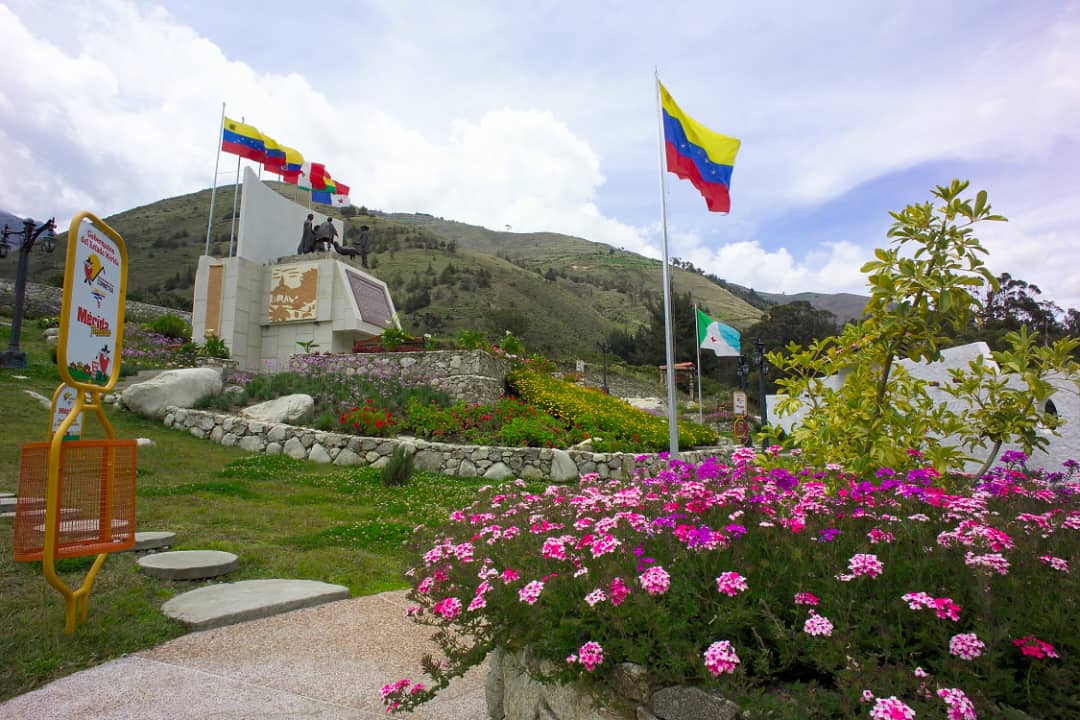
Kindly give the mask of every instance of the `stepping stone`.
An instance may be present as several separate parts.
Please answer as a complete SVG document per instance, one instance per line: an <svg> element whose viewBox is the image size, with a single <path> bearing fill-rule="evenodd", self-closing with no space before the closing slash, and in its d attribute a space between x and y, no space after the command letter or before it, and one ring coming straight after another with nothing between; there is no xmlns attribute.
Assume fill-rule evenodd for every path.
<svg viewBox="0 0 1080 720"><path fill-rule="evenodd" d="M173 580L193 580L217 577L232 571L238 566L238 557L229 552L206 550L189 550L187 551L175 551L151 554L138 558L137 563L142 571L154 577Z"/></svg>
<svg viewBox="0 0 1080 720"><path fill-rule="evenodd" d="M0 497L0 510L5 511L12 511L16 508L17 502L17 498L12 496L7 497Z"/></svg>
<svg viewBox="0 0 1080 720"><path fill-rule="evenodd" d="M175 542L176 538L176 534L172 532L162 531L150 531L146 532L135 532L135 545L127 551L137 552L157 549L172 546Z"/></svg>
<svg viewBox="0 0 1080 720"><path fill-rule="evenodd" d="M165 615L198 630L207 629L265 617L325 603L350 598L349 589L343 586L307 580L266 579L210 585L178 595L163 604L162 610Z"/></svg>
<svg viewBox="0 0 1080 720"><path fill-rule="evenodd" d="M16 494L9 492L0 492L0 499L9 498L14 498Z"/></svg>

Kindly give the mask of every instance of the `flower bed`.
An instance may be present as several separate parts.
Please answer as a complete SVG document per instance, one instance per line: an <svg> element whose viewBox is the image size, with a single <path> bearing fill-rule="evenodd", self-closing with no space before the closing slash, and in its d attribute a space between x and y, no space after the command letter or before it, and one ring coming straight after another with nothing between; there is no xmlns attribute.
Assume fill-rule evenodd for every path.
<svg viewBox="0 0 1080 720"><path fill-rule="evenodd" d="M843 474L839 469L790 471L741 448L730 465L709 459L696 466L672 461L669 469L624 481L584 476L579 486L538 488L522 483L486 489L481 499L451 516L447 524L417 533L420 564L411 571L414 617L435 627L445 658L424 661L433 688L403 680L386 686L383 697L390 709L412 708L497 648L528 651L555 665L545 680L589 682L603 689L623 662L644 667L650 690L685 685L720 692L744 708L773 712L773 717L1013 717L1068 718L1080 716L1080 609L1076 568L1080 560L1080 485L1072 473L1047 476L1004 465L965 492L953 490L932 469L914 466L905 473L884 469L872 482Z"/></svg>

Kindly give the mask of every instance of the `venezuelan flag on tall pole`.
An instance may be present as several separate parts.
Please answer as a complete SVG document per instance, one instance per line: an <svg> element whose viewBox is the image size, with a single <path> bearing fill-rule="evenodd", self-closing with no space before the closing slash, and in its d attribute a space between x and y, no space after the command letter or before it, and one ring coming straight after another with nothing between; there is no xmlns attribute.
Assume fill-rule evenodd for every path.
<svg viewBox="0 0 1080 720"><path fill-rule="evenodd" d="M668 171L683 179L690 180L703 196L710 211L728 213L730 209L729 189L734 161L741 143L738 139L716 133L699 124L683 112L660 82L657 70L655 75L658 123L660 194L661 221L663 245L663 292L665 319L665 340L668 399L669 449L672 457L678 457L678 428L674 366L675 360L672 324L672 309L666 211L665 160Z"/></svg>
<svg viewBox="0 0 1080 720"><path fill-rule="evenodd" d="M730 212L730 196L729 192L734 162L741 144L740 140L707 129L682 111L661 83L657 80L661 99L665 154L668 170L682 179L689 180L702 194L710 211L725 213Z"/></svg>

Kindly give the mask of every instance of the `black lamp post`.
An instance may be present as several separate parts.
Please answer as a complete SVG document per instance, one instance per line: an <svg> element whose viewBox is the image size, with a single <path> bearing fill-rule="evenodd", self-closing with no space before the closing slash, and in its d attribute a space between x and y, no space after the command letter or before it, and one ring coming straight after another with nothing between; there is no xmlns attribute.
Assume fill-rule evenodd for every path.
<svg viewBox="0 0 1080 720"><path fill-rule="evenodd" d="M14 307L8 350L0 355L0 368L25 368L27 364L25 353L20 350L19 344L30 253L39 237L42 238L44 252L51 253L55 248L55 223L53 218L40 225L36 225L34 219L24 219L21 233L22 241L19 251L15 290ZM0 257L6 257L10 249L8 237L21 235L19 231L11 229L5 224L0 242Z"/></svg>
<svg viewBox="0 0 1080 720"><path fill-rule="evenodd" d="M766 388L767 361L765 355L764 342L759 338L754 340L754 352L752 358L753 363L756 365L759 373L759 403L761 412L762 430L767 426L767 411ZM762 451L764 452L766 448L766 440L763 436L762 443Z"/></svg>
<svg viewBox="0 0 1080 720"><path fill-rule="evenodd" d="M602 354L602 389L605 394L609 394L609 391L607 379L607 361L606 359L607 353L611 351L611 346L606 342L598 342L598 347Z"/></svg>
<svg viewBox="0 0 1080 720"><path fill-rule="evenodd" d="M747 359L744 355L739 355L738 358L737 375L740 389L745 393L747 392L747 386L749 371L749 367Z"/></svg>

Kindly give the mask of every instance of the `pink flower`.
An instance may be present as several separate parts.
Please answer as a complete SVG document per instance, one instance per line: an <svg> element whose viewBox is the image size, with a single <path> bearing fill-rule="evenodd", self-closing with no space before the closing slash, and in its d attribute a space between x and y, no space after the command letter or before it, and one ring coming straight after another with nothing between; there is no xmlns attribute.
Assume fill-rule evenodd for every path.
<svg viewBox="0 0 1080 720"><path fill-rule="evenodd" d="M923 592L909 593L902 596L903 600L908 603L910 609L916 610L934 606L934 598Z"/></svg>
<svg viewBox="0 0 1080 720"><path fill-rule="evenodd" d="M501 573L501 577L504 583L508 584L517 580L521 577L514 569L507 568Z"/></svg>
<svg viewBox="0 0 1080 720"><path fill-rule="evenodd" d="M601 645L594 641L588 641L579 648L578 655L578 661L585 666L586 670L591 672L596 667L603 663L603 649Z"/></svg>
<svg viewBox="0 0 1080 720"><path fill-rule="evenodd" d="M609 596L613 605L617 606L624 602L630 593L629 588L621 578L615 577L609 585Z"/></svg>
<svg viewBox="0 0 1080 720"><path fill-rule="evenodd" d="M987 568L1002 575L1007 575L1010 567L1009 561L999 553L977 555L969 551L965 555L965 564L970 567L981 568Z"/></svg>
<svg viewBox="0 0 1080 720"><path fill-rule="evenodd" d="M947 706L947 716L948 720L977 720L974 705L962 690L955 688L939 688L937 692L938 697L942 698Z"/></svg>
<svg viewBox="0 0 1080 720"><path fill-rule="evenodd" d="M1039 659L1043 659L1044 657L1057 658L1058 656L1053 646L1032 636L1025 636L1012 641L1014 645L1020 647L1022 654Z"/></svg>
<svg viewBox="0 0 1080 720"><path fill-rule="evenodd" d="M670 588L670 575L660 566L654 566L647 569L638 577L638 581L646 592L651 596L662 595Z"/></svg>
<svg viewBox="0 0 1080 720"><path fill-rule="evenodd" d="M723 572L720 577L716 578L718 592L733 597L741 591L746 591L748 587L745 578L736 572Z"/></svg>
<svg viewBox="0 0 1080 720"><path fill-rule="evenodd" d="M1049 565L1052 569L1064 572L1069 572L1068 564L1066 560L1061 558L1049 555L1044 555L1039 557L1039 560L1045 564Z"/></svg>
<svg viewBox="0 0 1080 720"><path fill-rule="evenodd" d="M964 660L971 660L980 656L985 648L985 644L979 639L975 633L956 634L950 639L949 650L952 655L959 657Z"/></svg>
<svg viewBox="0 0 1080 720"><path fill-rule="evenodd" d="M868 689L864 689L861 698L861 702L874 702L875 698L874 694Z"/></svg>
<svg viewBox="0 0 1080 720"><path fill-rule="evenodd" d="M944 619L945 618L951 619L955 622L959 620L959 612L961 608L957 605L949 598L935 598L934 605L936 611L937 617Z"/></svg>
<svg viewBox="0 0 1080 720"><path fill-rule="evenodd" d="M811 609L811 615L805 622L803 631L813 636L831 636L833 629L832 623L824 616L818 615Z"/></svg>
<svg viewBox="0 0 1080 720"><path fill-rule="evenodd" d="M873 554L855 554L849 561L849 568L855 576L867 575L875 579L883 570L883 563Z"/></svg>
<svg viewBox="0 0 1080 720"><path fill-rule="evenodd" d="M741 662L728 640L713 642L704 653L705 667L715 676L719 676L724 673L733 674L735 667Z"/></svg>
<svg viewBox="0 0 1080 720"><path fill-rule="evenodd" d="M893 695L887 698L878 698L870 713L870 717L874 720L913 720L915 717L915 711Z"/></svg>
<svg viewBox="0 0 1080 720"><path fill-rule="evenodd" d="M453 620L460 614L462 606L461 601L457 598L451 596L437 602L432 609L435 614L443 617L448 620Z"/></svg>
<svg viewBox="0 0 1080 720"><path fill-rule="evenodd" d="M486 606L486 599L483 594L477 594L472 600L467 608L470 612L485 608Z"/></svg>
<svg viewBox="0 0 1080 720"><path fill-rule="evenodd" d="M621 544L619 540L610 535L604 535L594 542L591 548L593 557L599 557L613 551Z"/></svg>
<svg viewBox="0 0 1080 720"><path fill-rule="evenodd" d="M800 592L793 597L796 604L802 604L814 606L818 605L820 601L818 597L810 593Z"/></svg>
<svg viewBox="0 0 1080 720"><path fill-rule="evenodd" d="M591 608L597 604L603 602L608 598L601 588L596 588L585 596L585 601Z"/></svg>
<svg viewBox="0 0 1080 720"><path fill-rule="evenodd" d="M566 550L564 544L563 538L559 537L549 537L544 542L542 548L542 557L565 560L567 556Z"/></svg>
<svg viewBox="0 0 1080 720"><path fill-rule="evenodd" d="M519 601L532 605L536 603L544 587L544 583L538 580L534 580L525 585L519 592Z"/></svg>
<svg viewBox="0 0 1080 720"><path fill-rule="evenodd" d="M891 543L895 538L891 532L884 531L876 527L867 533L871 543L871 544L886 543Z"/></svg>

